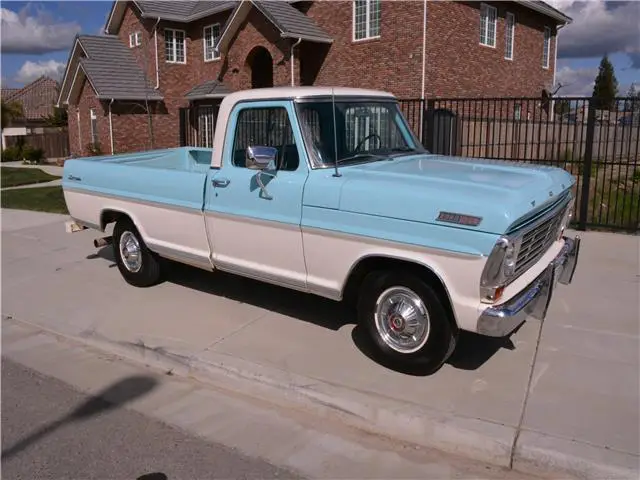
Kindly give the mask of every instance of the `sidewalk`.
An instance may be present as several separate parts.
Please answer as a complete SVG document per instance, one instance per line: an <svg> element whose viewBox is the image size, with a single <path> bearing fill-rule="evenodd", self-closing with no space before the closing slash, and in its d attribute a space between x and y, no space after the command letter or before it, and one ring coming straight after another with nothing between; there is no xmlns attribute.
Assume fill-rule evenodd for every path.
<svg viewBox="0 0 640 480"><path fill-rule="evenodd" d="M167 282L149 289L136 289L125 284L114 265L110 249L94 250L92 242L99 232L64 233L64 217L2 210L2 314L85 342L207 381L229 375L248 387L277 391L281 399L327 415L337 415L351 425L403 440L522 470L594 478L638 478L639 360L638 306L640 237L590 232L584 233L581 259L573 285L558 289L545 324L530 320L507 341L464 335L451 361L429 378L417 372L395 372L372 361L363 335L335 303L228 275L208 273L181 266L174 268Z"/></svg>
<svg viewBox="0 0 640 480"><path fill-rule="evenodd" d="M20 162L5 162L0 165L0 175L2 174L1 167L28 168L35 168L40 169L46 173L53 175L62 177L63 172L63 168L55 165L26 165L19 161ZM36 188L56 186L62 185L62 178L52 181L46 182L15 186L2 188L1 190L3 191L28 188Z"/></svg>

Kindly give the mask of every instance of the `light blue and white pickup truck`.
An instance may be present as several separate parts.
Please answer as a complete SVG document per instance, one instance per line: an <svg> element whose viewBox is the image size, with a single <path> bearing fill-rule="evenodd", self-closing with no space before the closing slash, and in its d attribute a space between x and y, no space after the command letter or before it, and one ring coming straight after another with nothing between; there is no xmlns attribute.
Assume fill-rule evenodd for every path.
<svg viewBox="0 0 640 480"><path fill-rule="evenodd" d="M97 239L96 246L112 243L119 271L127 282L140 288L161 282L164 258L212 271L221 270L351 304L384 360L436 369L453 353L460 329L490 336L507 336L529 317L544 319L556 283L571 284L578 258L580 239L564 235L572 214L574 178L563 169L499 161L430 155L414 136L394 97L386 92L346 88L302 87L247 90L231 94L221 102L212 149L189 147L68 160L64 165L63 191L70 214L69 231L90 228L103 232L114 222L112 235Z"/></svg>

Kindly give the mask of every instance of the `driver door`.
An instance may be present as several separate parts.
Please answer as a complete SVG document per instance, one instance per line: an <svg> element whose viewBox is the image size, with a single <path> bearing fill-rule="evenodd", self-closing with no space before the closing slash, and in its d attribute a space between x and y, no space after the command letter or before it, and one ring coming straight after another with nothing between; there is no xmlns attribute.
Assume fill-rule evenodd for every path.
<svg viewBox="0 0 640 480"><path fill-rule="evenodd" d="M308 173L308 165L301 138L291 119L295 118L290 103L285 101L240 103L234 108L229 117L223 153L221 170L211 170L205 203L206 223L211 244L213 265L222 270L306 291L306 270L302 245L301 220L303 189ZM277 151L275 168L267 172L246 168L247 147L274 147Z"/></svg>

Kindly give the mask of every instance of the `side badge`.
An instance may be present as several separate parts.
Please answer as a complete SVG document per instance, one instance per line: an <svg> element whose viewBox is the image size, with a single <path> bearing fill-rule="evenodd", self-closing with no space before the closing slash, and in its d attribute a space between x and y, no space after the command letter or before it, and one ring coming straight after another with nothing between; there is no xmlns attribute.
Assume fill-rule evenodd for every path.
<svg viewBox="0 0 640 480"><path fill-rule="evenodd" d="M457 224L462 225L473 226L477 226L482 222L482 217L478 217L469 215L441 211L438 216L436 220L438 221Z"/></svg>

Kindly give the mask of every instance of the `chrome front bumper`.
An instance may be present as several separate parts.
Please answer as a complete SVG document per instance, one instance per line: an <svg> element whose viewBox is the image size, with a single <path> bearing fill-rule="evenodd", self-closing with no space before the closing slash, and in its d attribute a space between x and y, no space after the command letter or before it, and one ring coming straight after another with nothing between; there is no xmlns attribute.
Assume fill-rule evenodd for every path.
<svg viewBox="0 0 640 480"><path fill-rule="evenodd" d="M503 304L490 307L484 310L477 322L477 333L494 337L500 337L508 335L531 316L542 321L545 318L556 283L557 282L566 285L571 284L577 265L580 247L580 237L571 238L563 237L565 244L560 252L542 273L521 292Z"/></svg>

